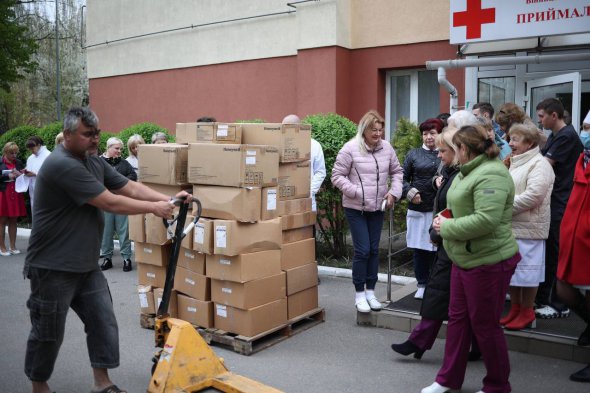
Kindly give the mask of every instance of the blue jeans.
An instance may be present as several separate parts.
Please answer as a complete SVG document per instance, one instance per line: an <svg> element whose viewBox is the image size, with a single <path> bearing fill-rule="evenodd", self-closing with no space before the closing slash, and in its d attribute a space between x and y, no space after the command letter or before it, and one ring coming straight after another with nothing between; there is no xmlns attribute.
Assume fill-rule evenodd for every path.
<svg viewBox="0 0 590 393"><path fill-rule="evenodd" d="M111 295L106 279L98 267L94 270L86 273L74 273L30 267L28 273L30 281L31 293L26 305L30 312L31 330L28 338L25 361L25 373L31 381L44 382L50 379L64 335L67 313L71 307L83 322L91 366L95 368L116 368L119 364L119 347L118 328L114 313Z"/></svg>
<svg viewBox="0 0 590 393"><path fill-rule="evenodd" d="M353 283L357 292L365 291L365 289L374 290L377 280L379 264L379 243L383 224L384 216L383 211L369 212L364 212L354 209L344 208L344 212L349 226L353 242L354 253L352 269Z"/></svg>
<svg viewBox="0 0 590 393"><path fill-rule="evenodd" d="M435 259L436 251L428 251L420 249L413 249L413 261L415 276L417 281L418 287L426 287L429 277L430 273L430 269Z"/></svg>
<svg viewBox="0 0 590 393"><path fill-rule="evenodd" d="M132 255L131 244L128 234L128 215L120 215L107 212L104 212L104 228L100 253L101 257L112 258L114 249L114 242L113 237L115 230L119 236L120 252L123 259L130 259Z"/></svg>

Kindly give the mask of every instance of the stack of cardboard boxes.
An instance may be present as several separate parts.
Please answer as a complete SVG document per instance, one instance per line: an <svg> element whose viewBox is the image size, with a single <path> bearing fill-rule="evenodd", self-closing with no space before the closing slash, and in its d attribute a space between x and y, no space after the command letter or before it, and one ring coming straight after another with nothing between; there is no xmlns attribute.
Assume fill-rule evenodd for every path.
<svg viewBox="0 0 590 393"><path fill-rule="evenodd" d="M176 272L173 298L176 302L169 313L201 327L217 329L250 337L283 325L289 320L318 307L317 284L317 270L312 226L316 217L311 211L309 162L311 129L304 125L196 123L178 123L176 141L189 144L143 145L139 148L140 181L159 184L158 190L172 195L191 184L193 195L202 202L202 214L192 233L184 239ZM139 291L142 313L154 312L158 305L157 295L163 286L169 239L161 220L147 216L130 219L131 237L135 242L140 287ZM167 152L176 148L177 159L167 158Z"/></svg>

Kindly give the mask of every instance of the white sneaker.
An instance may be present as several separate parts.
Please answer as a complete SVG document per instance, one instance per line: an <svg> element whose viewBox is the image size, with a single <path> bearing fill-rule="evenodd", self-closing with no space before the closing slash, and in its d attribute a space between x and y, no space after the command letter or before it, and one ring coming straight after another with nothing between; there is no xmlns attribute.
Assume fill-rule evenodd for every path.
<svg viewBox="0 0 590 393"><path fill-rule="evenodd" d="M414 298L419 299L423 299L424 295L425 289L424 287L419 287L416 292L414 296Z"/></svg>
<svg viewBox="0 0 590 393"><path fill-rule="evenodd" d="M452 390L439 384L435 381L433 384L421 390L421 393L440 393L453 392L457 392L456 390Z"/></svg>
<svg viewBox="0 0 590 393"><path fill-rule="evenodd" d="M358 300L357 300L355 304L358 312L365 313L369 313L371 312L371 308L369 305L369 304L365 298L362 299Z"/></svg>
<svg viewBox="0 0 590 393"><path fill-rule="evenodd" d="M369 305L371 310L375 311L379 311L382 309L382 305L375 296L369 299L369 298L366 299Z"/></svg>
<svg viewBox="0 0 590 393"><path fill-rule="evenodd" d="M567 318L571 311L567 308L563 309L565 310L560 311L549 305L542 305L535 309L535 316L538 318L544 319L563 318Z"/></svg>

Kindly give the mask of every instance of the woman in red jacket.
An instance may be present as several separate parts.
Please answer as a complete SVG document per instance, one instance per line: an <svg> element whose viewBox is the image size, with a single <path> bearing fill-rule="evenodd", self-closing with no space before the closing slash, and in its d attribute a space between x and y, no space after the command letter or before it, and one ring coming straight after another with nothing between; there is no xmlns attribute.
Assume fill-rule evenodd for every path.
<svg viewBox="0 0 590 393"><path fill-rule="evenodd" d="M16 249L17 218L21 216L26 216L26 210L23 195L15 191L15 179L24 172L24 165L17 157L19 149L15 142L8 142L3 149L2 159L0 163L1 174L0 181L0 256L6 256L20 254L20 250ZM10 248L7 249L5 245L5 229L8 225L9 244Z"/></svg>
<svg viewBox="0 0 590 393"><path fill-rule="evenodd" d="M584 145L584 150L576 165L574 175L574 183L562 221L560 232L560 241L557 276L557 293L563 302L587 323L587 327L580 336L577 342L579 346L590 346L590 265L588 257L590 253L590 239L588 235L590 231L590 173L590 139L586 139ZM571 380L581 382L590 382L590 365L569 376Z"/></svg>

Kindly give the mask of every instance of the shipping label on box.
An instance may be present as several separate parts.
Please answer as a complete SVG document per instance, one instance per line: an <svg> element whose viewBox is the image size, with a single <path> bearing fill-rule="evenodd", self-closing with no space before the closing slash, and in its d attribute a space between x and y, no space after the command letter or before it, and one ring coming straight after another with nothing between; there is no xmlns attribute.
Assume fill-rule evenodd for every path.
<svg viewBox="0 0 590 393"><path fill-rule="evenodd" d="M242 129L241 124L229 123L205 123L177 123L176 128L177 133L176 136L177 143L209 143L242 144Z"/></svg>
<svg viewBox="0 0 590 393"><path fill-rule="evenodd" d="M203 328L212 328L214 325L213 320L213 303L209 301L204 301L195 299L178 293L178 318Z"/></svg>
<svg viewBox="0 0 590 393"><path fill-rule="evenodd" d="M261 217L261 220L270 220L279 217L278 200L278 187L268 187L262 189Z"/></svg>
<svg viewBox="0 0 590 393"><path fill-rule="evenodd" d="M279 148L280 162L293 162L309 160L311 152L311 126L307 124L291 124L269 123L242 123L243 133L243 143L248 144L263 144L276 146Z"/></svg>
<svg viewBox="0 0 590 393"><path fill-rule="evenodd" d="M177 267L177 268L174 280L174 289L184 294L199 300L210 301L210 279L203 275L191 271L182 267Z"/></svg>
<svg viewBox="0 0 590 393"><path fill-rule="evenodd" d="M206 259L205 254L194 250L183 247L181 246L178 259L177 266L185 268L193 272L203 275L205 275L205 264Z"/></svg>
<svg viewBox="0 0 590 393"><path fill-rule="evenodd" d="M148 285L138 285L138 291L140 306L141 313L146 314L155 314L155 310L153 292L152 287Z"/></svg>
<svg viewBox="0 0 590 393"><path fill-rule="evenodd" d="M282 230L282 239L283 245L302 240L306 239L313 238L313 226L308 226L304 227L287 230Z"/></svg>
<svg viewBox="0 0 590 393"><path fill-rule="evenodd" d="M166 271L166 267L153 265L139 262L137 263L138 279L138 284L143 285L148 285L159 288L163 288L165 284Z"/></svg>
<svg viewBox="0 0 590 393"><path fill-rule="evenodd" d="M301 266L292 269L286 270L287 282L287 295L291 295L309 288L317 286L318 281L317 264L314 260L314 262Z"/></svg>
<svg viewBox="0 0 590 393"><path fill-rule="evenodd" d="M168 314L172 317L176 318L178 314L177 298L178 294L176 290L172 290L168 307ZM163 288L154 288L153 293L155 309L157 314L163 295Z"/></svg>
<svg viewBox="0 0 590 393"><path fill-rule="evenodd" d="M243 254L235 256L217 255L209 256L206 260L206 266L207 276L213 279L241 282L245 282L275 275L281 273L281 250L270 250L253 253Z"/></svg>
<svg viewBox="0 0 590 393"><path fill-rule="evenodd" d="M310 161L303 161L305 162L285 163L281 163L279 167L279 177L278 181L279 185L279 200L285 200L302 198L306 198L310 197L311 177Z"/></svg>
<svg viewBox="0 0 590 393"><path fill-rule="evenodd" d="M231 306L243 309L248 309L286 297L286 274L282 272L276 275L242 283L230 281L213 279L211 281L211 298L214 302Z"/></svg>
<svg viewBox="0 0 590 393"><path fill-rule="evenodd" d="M139 174L139 181L160 184L175 185L188 184L187 169L188 146L179 144L142 144L138 146Z"/></svg>
<svg viewBox="0 0 590 393"><path fill-rule="evenodd" d="M202 207L202 215L206 217L222 219L235 220L243 222L255 222L261 220L261 188L242 188L217 186L195 185L193 188L193 196L200 200Z"/></svg>
<svg viewBox="0 0 590 393"><path fill-rule="evenodd" d="M171 248L171 244L167 245L159 245L147 243L135 242L135 257L136 261L141 263L164 267L168 265L169 260L169 256Z"/></svg>
<svg viewBox="0 0 590 393"><path fill-rule="evenodd" d="M319 307L318 296L318 287L314 286L305 290L295 293L287 297L288 305L288 319L290 320L316 309Z"/></svg>
<svg viewBox="0 0 590 393"><path fill-rule="evenodd" d="M214 238L213 229L213 220L208 219L201 217L195 225L193 232L193 249L196 251L207 254L213 254L213 242Z"/></svg>
<svg viewBox="0 0 590 393"><path fill-rule="evenodd" d="M272 146L260 145L247 145L229 144L225 145L213 144L190 144L188 153L189 181L194 184L213 185L235 187L268 187L277 185L278 177L278 149Z"/></svg>
<svg viewBox="0 0 590 393"><path fill-rule="evenodd" d="M139 214L137 215L128 215L129 240L136 242L146 242L145 219L145 214Z"/></svg>
<svg viewBox="0 0 590 393"><path fill-rule="evenodd" d="M230 255L231 256L245 253L249 253L268 250L277 250L281 248L282 241L281 224L281 218L277 218L272 220L262 221L255 223L242 223L232 220L214 220L214 254Z"/></svg>
<svg viewBox="0 0 590 393"><path fill-rule="evenodd" d="M281 250L281 270L287 270L291 269L311 263L316 260L315 249L315 237L290 243L284 244Z"/></svg>
<svg viewBox="0 0 590 393"><path fill-rule="evenodd" d="M312 212L312 198L300 198L298 199L284 200L279 201L279 216L283 216L295 214L299 213Z"/></svg>
<svg viewBox="0 0 590 393"><path fill-rule="evenodd" d="M287 230L299 228L308 226L312 226L316 224L316 212L307 212L303 213L299 213L285 216L281 217L282 221L282 230Z"/></svg>
<svg viewBox="0 0 590 393"><path fill-rule="evenodd" d="M252 337L278 327L285 325L287 320L287 300L284 298L247 310L241 309L221 304L215 304L214 313L214 325L216 329L223 330L232 333L248 337Z"/></svg>

